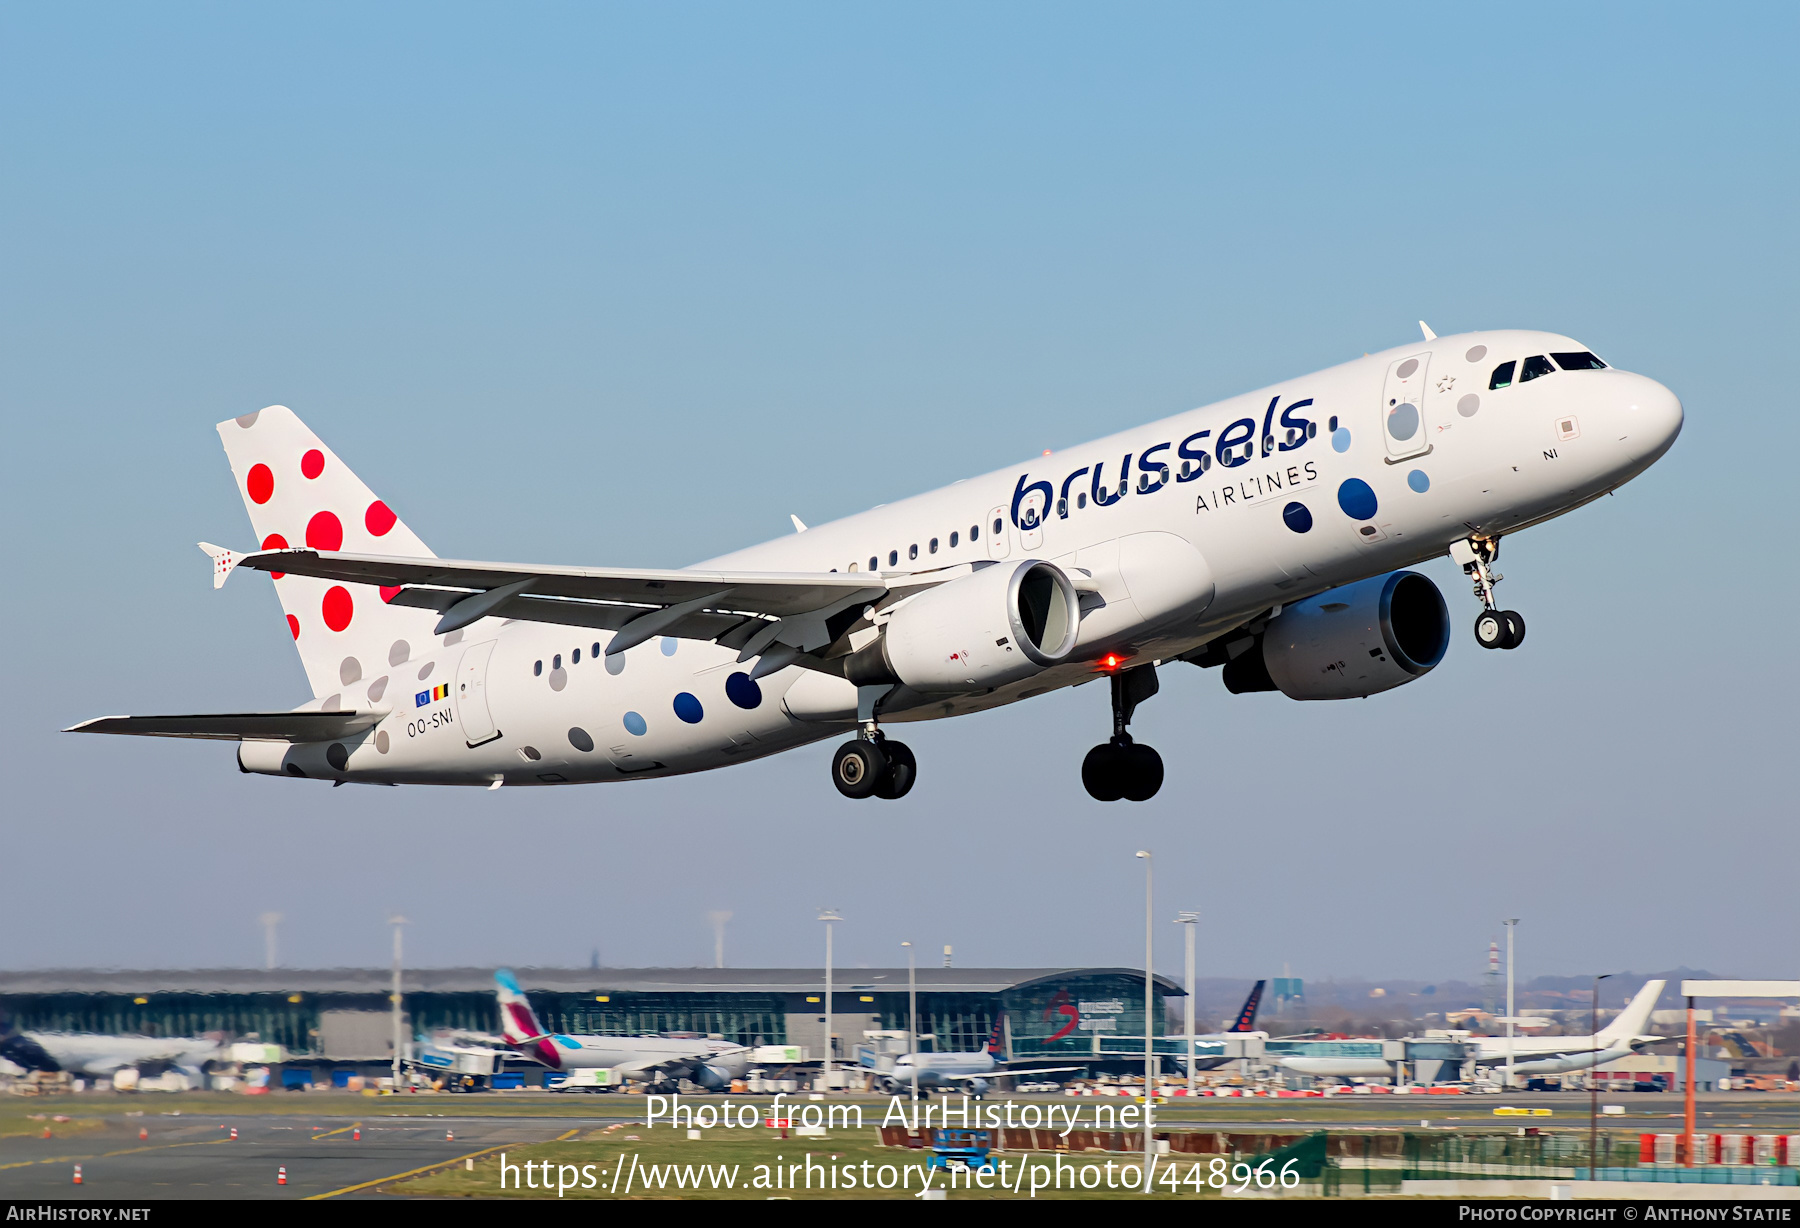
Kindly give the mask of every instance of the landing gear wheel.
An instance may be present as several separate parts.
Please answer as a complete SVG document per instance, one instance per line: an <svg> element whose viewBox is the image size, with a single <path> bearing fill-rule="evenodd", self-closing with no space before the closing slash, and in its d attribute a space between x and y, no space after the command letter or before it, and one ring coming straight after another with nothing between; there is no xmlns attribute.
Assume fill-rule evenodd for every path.
<svg viewBox="0 0 1800 1228"><path fill-rule="evenodd" d="M1526 633L1525 621L1519 613L1510 610L1501 612L1501 616L1506 622L1508 635L1507 642L1501 646L1510 650L1518 647L1523 643Z"/></svg>
<svg viewBox="0 0 1800 1228"><path fill-rule="evenodd" d="M1096 801L1109 802L1120 800L1124 795L1124 777L1119 746L1109 742L1092 748L1085 758L1082 767L1082 780L1087 791Z"/></svg>
<svg viewBox="0 0 1800 1228"><path fill-rule="evenodd" d="M1159 791L1164 779L1164 764L1158 752L1146 745L1135 743L1123 748L1124 781L1123 796L1127 801L1140 802L1150 800Z"/></svg>
<svg viewBox="0 0 1800 1228"><path fill-rule="evenodd" d="M1509 647L1511 629L1503 613L1491 610L1484 610L1478 617L1474 626L1475 639L1483 647L1489 649Z"/></svg>
<svg viewBox="0 0 1800 1228"><path fill-rule="evenodd" d="M857 739L842 744L835 753L832 764L832 775L834 783L841 794L851 799L861 799L873 796L887 774L888 761L879 746L873 742Z"/></svg>
<svg viewBox="0 0 1800 1228"><path fill-rule="evenodd" d="M882 776L874 791L874 796L886 800L896 800L905 796L916 782L917 770L916 759L907 744L885 738L879 745L887 760L887 770Z"/></svg>

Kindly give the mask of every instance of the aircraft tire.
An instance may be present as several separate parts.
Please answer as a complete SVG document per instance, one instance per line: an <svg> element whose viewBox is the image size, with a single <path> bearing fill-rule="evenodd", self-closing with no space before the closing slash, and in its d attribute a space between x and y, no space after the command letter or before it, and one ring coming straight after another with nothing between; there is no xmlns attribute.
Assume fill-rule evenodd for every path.
<svg viewBox="0 0 1800 1228"><path fill-rule="evenodd" d="M1096 801L1109 802L1120 800L1124 796L1125 774L1121 748L1110 742L1092 748L1085 757L1082 767L1082 780L1087 791Z"/></svg>
<svg viewBox="0 0 1800 1228"><path fill-rule="evenodd" d="M841 745L834 755L832 766L833 781L842 796L853 799L863 799L873 796L888 772L888 761L880 748L871 742L855 739Z"/></svg>
<svg viewBox="0 0 1800 1228"><path fill-rule="evenodd" d="M1506 647L1510 636L1510 628L1503 612L1484 610L1478 617L1474 626L1475 639L1484 649L1495 649Z"/></svg>
<svg viewBox="0 0 1800 1228"><path fill-rule="evenodd" d="M1526 633L1525 621L1519 613L1509 610L1501 612L1501 616L1506 622L1508 634L1507 642L1501 646L1509 650L1519 647L1524 641Z"/></svg>
<svg viewBox="0 0 1800 1228"><path fill-rule="evenodd" d="M1122 796L1126 800L1137 802L1147 801L1154 797L1163 784L1165 772L1162 757L1152 747L1138 743L1121 748L1123 772Z"/></svg>
<svg viewBox="0 0 1800 1228"><path fill-rule="evenodd" d="M917 780L917 763L913 753L906 744L885 738L880 746L887 759L887 770L881 777L874 791L874 796L886 800L897 800L905 796Z"/></svg>

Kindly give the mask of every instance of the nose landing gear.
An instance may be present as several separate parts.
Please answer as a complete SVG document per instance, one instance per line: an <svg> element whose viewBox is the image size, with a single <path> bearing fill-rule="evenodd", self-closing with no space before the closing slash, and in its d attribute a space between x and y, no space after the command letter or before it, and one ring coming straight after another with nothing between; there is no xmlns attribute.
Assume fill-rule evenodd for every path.
<svg viewBox="0 0 1800 1228"><path fill-rule="evenodd" d="M1487 649L1514 649L1524 642L1526 631L1525 621L1517 611L1498 610L1494 595L1494 588L1504 577L1491 568L1498 555L1500 538L1473 536L1452 544L1450 554L1472 580L1474 593L1483 603L1484 609L1475 622L1474 633L1478 644Z"/></svg>
<svg viewBox="0 0 1800 1228"><path fill-rule="evenodd" d="M1114 733L1109 742L1093 748L1084 759L1082 773L1084 787L1095 800L1110 802L1120 800L1147 801L1159 791L1164 779L1164 766L1160 755L1151 747L1134 742L1126 729L1137 705L1157 693L1159 686L1154 665L1147 664L1111 675L1111 687Z"/></svg>

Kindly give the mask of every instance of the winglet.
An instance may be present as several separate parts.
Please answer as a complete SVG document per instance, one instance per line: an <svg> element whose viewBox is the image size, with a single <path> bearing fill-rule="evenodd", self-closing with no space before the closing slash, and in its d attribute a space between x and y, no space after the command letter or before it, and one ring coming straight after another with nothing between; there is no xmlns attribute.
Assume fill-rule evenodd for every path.
<svg viewBox="0 0 1800 1228"><path fill-rule="evenodd" d="M242 556L229 549L201 541L198 546L213 561L213 586L215 590L222 587Z"/></svg>
<svg viewBox="0 0 1800 1228"><path fill-rule="evenodd" d="M1422 319L1419 323L1423 336L1426 341L1435 341L1437 336Z"/></svg>
<svg viewBox="0 0 1800 1228"><path fill-rule="evenodd" d="M790 513L790 518L798 534L807 531L807 527L800 519L797 515Z"/></svg>

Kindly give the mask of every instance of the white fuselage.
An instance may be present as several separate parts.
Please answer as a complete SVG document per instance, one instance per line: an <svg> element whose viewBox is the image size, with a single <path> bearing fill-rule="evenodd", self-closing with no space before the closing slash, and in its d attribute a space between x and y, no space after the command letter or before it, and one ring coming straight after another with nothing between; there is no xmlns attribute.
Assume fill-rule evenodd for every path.
<svg viewBox="0 0 1800 1228"><path fill-rule="evenodd" d="M976 1052L953 1052L908 1054L898 1057L888 1078L897 1086L911 1086L916 1068L920 1088L948 1085L967 1085L970 1080L953 1076L979 1076L1007 1073L994 1055L984 1050Z"/></svg>
<svg viewBox="0 0 1800 1228"><path fill-rule="evenodd" d="M75 1074L107 1075L126 1067L163 1064L193 1068L220 1056L220 1047L216 1042L192 1037L165 1038L76 1033L26 1032L25 1036L43 1049L65 1070Z"/></svg>
<svg viewBox="0 0 1800 1228"><path fill-rule="evenodd" d="M1495 538L1573 510L1641 473L1669 447L1682 425L1680 401L1655 381L1620 370L1564 371L1490 390L1490 375L1500 363L1586 347L1556 334L1504 330L1448 337L1402 346L711 560L703 566L742 571L876 571L888 577L957 568L992 559L1044 558L1090 574L1102 600L1086 602L1075 649L1062 664L998 689L926 696L899 690L880 709L884 722L943 718L995 707L1093 679L1101 655L1170 660L1276 606L1438 556L1471 533ZM855 688L843 678L792 666L728 693L728 679L749 669L732 650L701 640L654 639L606 659L609 632L489 618L415 652L375 702L346 687L344 706L391 708L378 727L356 740L342 769L326 765L324 745L271 748L279 772L281 754L311 775L391 783L544 784L605 781L703 771L838 735L855 719ZM438 699L425 687L459 677L484 659L486 713L459 712L455 687ZM1422 422L1395 440L1386 414L1397 388L1421 406ZM1340 487L1358 478L1376 505L1346 509ZM463 730L490 723L499 735L472 747ZM1302 504L1311 526L1300 532L1285 507ZM1395 374L1412 358L1420 364L1404 382Z"/></svg>

